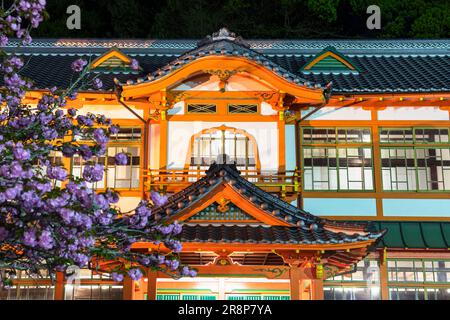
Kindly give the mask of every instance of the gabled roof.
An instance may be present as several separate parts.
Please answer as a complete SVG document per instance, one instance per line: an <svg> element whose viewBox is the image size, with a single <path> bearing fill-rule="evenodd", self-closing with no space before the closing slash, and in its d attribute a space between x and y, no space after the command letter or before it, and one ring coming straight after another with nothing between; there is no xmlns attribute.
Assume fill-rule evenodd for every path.
<svg viewBox="0 0 450 320"><path fill-rule="evenodd" d="M382 237L384 230L371 232L367 223L342 223L320 218L289 204L257 187L242 177L234 164L214 164L206 171L206 175L186 188L170 197L165 205L153 209L154 216L169 221L187 219L211 203L214 198L231 197L231 202L259 220L262 224L252 226L213 224L207 225L203 224L187 223L182 235L182 239L189 242L211 242L222 241L238 243L245 241L260 243L290 243L306 245L313 244L338 244L353 243L363 241L371 241L375 242Z"/></svg>
<svg viewBox="0 0 450 320"><path fill-rule="evenodd" d="M151 82L172 72L195 60L209 56L219 56L238 57L245 58L263 66L267 69L282 77L290 82L312 88L321 87L321 84L312 83L308 81L271 60L262 54L250 48L249 44L245 42L242 38L238 37L233 33L229 32L226 28L222 28L220 31L198 42L197 48L191 50L176 58L169 63L143 78L138 79L134 81L130 78L126 83L128 85L135 83L140 83ZM125 82L120 84L125 86Z"/></svg>

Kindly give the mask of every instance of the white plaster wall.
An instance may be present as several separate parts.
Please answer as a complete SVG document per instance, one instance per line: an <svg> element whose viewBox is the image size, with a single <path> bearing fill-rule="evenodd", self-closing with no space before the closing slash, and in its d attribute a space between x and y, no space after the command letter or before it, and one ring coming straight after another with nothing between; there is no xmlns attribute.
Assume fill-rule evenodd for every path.
<svg viewBox="0 0 450 320"><path fill-rule="evenodd" d="M226 89L228 91L265 91L274 89L270 85L262 80L258 79L254 79L253 76L248 75L248 76L241 75L237 74L239 75L234 75L229 78L227 82Z"/></svg>
<svg viewBox="0 0 450 320"><path fill-rule="evenodd" d="M184 112L185 106L185 102L183 101L181 101L174 104L173 108L170 109L166 112L170 115L182 115L186 112Z"/></svg>
<svg viewBox="0 0 450 320"><path fill-rule="evenodd" d="M278 167L278 135L277 124L274 122L208 122L194 121L196 122L169 121L168 126L168 156L167 158L168 168L175 169L184 168L186 162L188 150L192 136L197 133L205 129L223 126L225 126L244 130L254 137L258 146L259 158L261 162L261 170L277 171Z"/></svg>
<svg viewBox="0 0 450 320"><path fill-rule="evenodd" d="M449 121L449 111L440 110L439 107L388 107L384 110L378 111L378 119L381 120L440 120Z"/></svg>
<svg viewBox="0 0 450 320"><path fill-rule="evenodd" d="M346 198L304 198L304 209L312 214L322 216L376 216L376 199Z"/></svg>
<svg viewBox="0 0 450 320"><path fill-rule="evenodd" d="M267 91L275 89L275 88L265 81L261 79L255 77L249 74L240 74L232 75L228 80L226 84L226 91ZM220 85L220 80L218 76L212 75L209 80L197 85L190 84L186 82L183 83L174 88L174 90L183 90L206 91L219 91L221 86Z"/></svg>
<svg viewBox="0 0 450 320"><path fill-rule="evenodd" d="M324 107L306 119L308 120L371 120L371 111L367 110L364 110L360 107ZM310 108L312 109L302 111L302 116L306 115L314 109Z"/></svg>
<svg viewBox="0 0 450 320"><path fill-rule="evenodd" d="M86 115L87 113L100 114L104 114L107 118L116 119L137 119L135 115L133 114L122 105L85 105L77 111L77 115ZM129 107L142 117L144 116L144 111L141 109L137 109L132 106Z"/></svg>
<svg viewBox="0 0 450 320"><path fill-rule="evenodd" d="M295 126L293 125L286 125L285 128L285 147L286 153L285 151L286 160L285 158L286 164L286 170L295 170L296 164L296 154L295 133Z"/></svg>
<svg viewBox="0 0 450 320"><path fill-rule="evenodd" d="M273 109L273 108L269 103L265 102L261 102L260 109L260 113L263 115L277 115L277 111Z"/></svg>
<svg viewBox="0 0 450 320"><path fill-rule="evenodd" d="M150 133L149 142L149 167L152 169L159 169L159 165L160 143L160 125L158 124L151 124L150 126L149 135Z"/></svg>
<svg viewBox="0 0 450 320"><path fill-rule="evenodd" d="M450 217L450 199L383 199L383 213L385 216L412 217Z"/></svg>
<svg viewBox="0 0 450 320"><path fill-rule="evenodd" d="M122 212L127 212L135 209L141 200L141 198L139 197L120 197L119 201L116 205L120 208Z"/></svg>

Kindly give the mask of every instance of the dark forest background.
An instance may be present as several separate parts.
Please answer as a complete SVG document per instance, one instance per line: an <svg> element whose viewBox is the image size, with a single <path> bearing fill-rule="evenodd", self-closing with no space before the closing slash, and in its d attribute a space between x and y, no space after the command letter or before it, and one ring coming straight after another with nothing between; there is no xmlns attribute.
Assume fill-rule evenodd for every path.
<svg viewBox="0 0 450 320"><path fill-rule="evenodd" d="M207 0L47 0L50 17L37 31L33 32L34 37L146 38L202 38L224 26L245 38L445 38L450 36L450 0L225 0L219 1ZM381 30L369 30L366 26L367 15L366 10L370 4L377 4L381 9L382 22ZM67 7L73 3L81 7L81 30L70 30L66 29Z"/></svg>

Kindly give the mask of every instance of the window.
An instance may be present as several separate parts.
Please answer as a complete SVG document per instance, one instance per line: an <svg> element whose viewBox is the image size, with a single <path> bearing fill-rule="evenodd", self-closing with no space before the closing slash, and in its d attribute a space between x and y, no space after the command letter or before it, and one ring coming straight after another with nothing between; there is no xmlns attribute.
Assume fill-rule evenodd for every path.
<svg viewBox="0 0 450 320"><path fill-rule="evenodd" d="M361 261L357 264L355 272L349 273L348 274L335 276L324 281L324 296L326 300L377 300L381 298L380 293L380 270L377 260L372 260L366 259Z"/></svg>
<svg viewBox="0 0 450 320"><path fill-rule="evenodd" d="M49 154L49 160L51 165L54 166L58 166L63 167L63 157L62 152L58 151L53 151L52 149ZM38 160L34 161L35 166L34 167L36 171L41 173L42 175L47 176L47 166L46 166ZM51 184L55 187L61 187L62 185L62 181L57 180L53 180Z"/></svg>
<svg viewBox="0 0 450 320"><path fill-rule="evenodd" d="M369 287L355 287L333 286L325 286L324 289L324 299L327 300L380 300L380 287L367 288Z"/></svg>
<svg viewBox="0 0 450 320"><path fill-rule="evenodd" d="M24 285L14 285L6 289L0 289L0 300L53 300L54 296L54 287L49 285Z"/></svg>
<svg viewBox="0 0 450 320"><path fill-rule="evenodd" d="M412 287L404 288L400 288L396 287L392 288L390 286L389 291L389 299L392 300L450 300L450 289L446 288L430 288L426 287L422 288L410 288Z"/></svg>
<svg viewBox="0 0 450 320"><path fill-rule="evenodd" d="M392 300L450 300L450 260L431 260L423 259L388 259L388 276L389 298Z"/></svg>
<svg viewBox="0 0 450 320"><path fill-rule="evenodd" d="M257 163L257 155L256 144L253 138L242 130L238 130L233 128L212 128L201 134L193 137L192 149L190 157L190 168L193 169L206 170L215 161L217 161L219 155L225 154L229 156L231 161L235 161L239 169L244 170L252 170L256 169Z"/></svg>
<svg viewBox="0 0 450 320"><path fill-rule="evenodd" d="M71 285L65 285L65 300L121 300L123 293L123 286L113 285L81 285L77 286Z"/></svg>
<svg viewBox="0 0 450 320"><path fill-rule="evenodd" d="M304 190L373 190L373 158L371 146L371 138L370 129L362 128L311 128L307 127L302 129L302 140L304 145L303 152L304 186Z"/></svg>
<svg viewBox="0 0 450 320"><path fill-rule="evenodd" d="M402 260L388 260L388 280L391 282L411 282L434 283L450 283L450 261L426 260Z"/></svg>
<svg viewBox="0 0 450 320"><path fill-rule="evenodd" d="M217 112L217 108L215 104L188 104L187 107L187 113L193 113L208 114L212 114Z"/></svg>
<svg viewBox="0 0 450 320"><path fill-rule="evenodd" d="M256 104L228 104L228 113L233 114L254 114L258 113L258 105Z"/></svg>
<svg viewBox="0 0 450 320"><path fill-rule="evenodd" d="M119 131L117 134L113 135L110 136L110 141L141 141L142 132L141 128L131 127L120 127Z"/></svg>
<svg viewBox="0 0 450 320"><path fill-rule="evenodd" d="M384 128L380 130L381 155L382 165L383 189L386 191L445 191L450 190L450 153L449 128L398 128L394 129Z"/></svg>
<svg viewBox="0 0 450 320"><path fill-rule="evenodd" d="M140 144L142 135L140 128L121 127L118 133L112 136L107 148L107 152L105 156L92 158L90 162L103 164L106 170L102 181L87 185L96 189L110 188L123 189L132 189L139 188L140 180L140 164L141 158L140 154L141 148ZM72 159L72 174L77 177L81 176L86 162L79 155L75 155ZM126 153L128 157L127 165L115 165L115 155L119 153Z"/></svg>

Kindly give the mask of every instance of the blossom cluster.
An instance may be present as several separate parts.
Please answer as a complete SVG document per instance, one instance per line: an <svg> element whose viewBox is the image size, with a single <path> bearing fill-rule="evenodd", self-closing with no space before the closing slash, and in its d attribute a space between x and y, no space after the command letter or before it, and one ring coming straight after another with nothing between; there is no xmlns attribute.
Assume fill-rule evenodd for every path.
<svg viewBox="0 0 450 320"><path fill-rule="evenodd" d="M99 77L88 80L89 63L81 58L72 62L72 71L79 76L66 90L51 88L40 99L37 104L32 106L23 103L23 98L33 85L19 74L24 65L21 59L10 54L4 54L0 66L4 81L4 87L0 89L0 101L3 105L0 114L0 267L25 270L32 274L38 274L43 268L52 274L56 271L64 271L68 266L91 267L99 261L112 260L127 261L127 265L111 270L115 280L120 282L126 272L132 279L138 280L143 274L142 269L153 268L175 276L195 276L196 272L187 266L181 265L177 255L183 247L177 237L183 229L177 222L166 224L152 216L152 207L163 205L168 198L156 193L151 193L151 202L143 199L133 213L123 214L117 208L119 193L109 189L99 192L91 188L92 183L102 180L105 168L95 160L105 155L110 136L118 133L119 128L103 115L79 114L76 109L67 107L68 101L76 99L77 93L87 86L102 87ZM45 7L45 0L16 1L0 20L0 45L6 45L9 36L23 38L29 36L28 31L37 27L42 20ZM85 163L81 177L75 177L62 165L52 160L57 153L68 159L79 156ZM156 251L148 254L134 251L131 246L138 241L164 245L165 251ZM129 155L120 153L115 156L116 165L127 165ZM90 140L90 144L80 143L84 140Z"/></svg>

